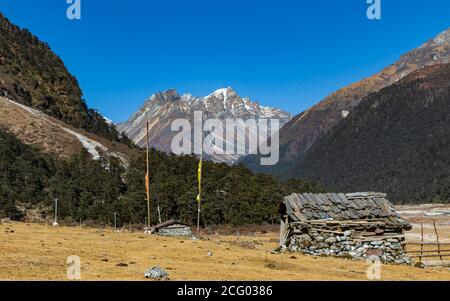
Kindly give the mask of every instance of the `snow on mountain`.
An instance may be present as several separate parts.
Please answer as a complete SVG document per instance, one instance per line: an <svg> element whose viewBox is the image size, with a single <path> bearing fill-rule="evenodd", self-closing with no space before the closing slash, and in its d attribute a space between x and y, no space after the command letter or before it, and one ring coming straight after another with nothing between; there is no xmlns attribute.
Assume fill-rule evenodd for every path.
<svg viewBox="0 0 450 301"><path fill-rule="evenodd" d="M166 152L171 152L170 148L172 139L177 133L171 131L171 123L176 119L182 118L192 120L195 111L202 111L204 119L214 118L223 121L227 119L240 119L244 120L253 119L257 121L261 119L279 119L281 127L291 119L290 114L279 109L262 106L255 102L251 101L248 97L244 98L240 97L231 87L219 89L204 97L196 97L191 94L185 94L180 96L174 89L152 95L134 115L126 122L118 125L118 131L126 133L138 146L145 146L145 131L147 119L149 121L150 127L149 141L151 146ZM213 160L221 162L232 163L242 156L238 155L214 155ZM224 145L231 142L224 141Z"/></svg>
<svg viewBox="0 0 450 301"><path fill-rule="evenodd" d="M114 125L114 122L110 119L104 116L103 115L103 119L107 122L106 123L110 125Z"/></svg>

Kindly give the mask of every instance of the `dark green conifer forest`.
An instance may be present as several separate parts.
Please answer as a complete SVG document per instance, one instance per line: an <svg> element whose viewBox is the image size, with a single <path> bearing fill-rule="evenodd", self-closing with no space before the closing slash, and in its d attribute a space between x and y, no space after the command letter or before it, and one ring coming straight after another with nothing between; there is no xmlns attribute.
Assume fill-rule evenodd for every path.
<svg viewBox="0 0 450 301"><path fill-rule="evenodd" d="M68 160L56 159L20 142L17 138L0 130L0 217L8 217L15 220L23 220L27 211L37 211L44 217L52 218L54 198L58 198L59 218L68 224L93 222L105 225L112 224L113 214L117 213L119 224L144 224L147 207L144 179L146 169L144 152L132 159L126 170L120 161L114 157L95 161L84 151ZM284 196L294 192L318 192L322 191L318 186L297 179L281 183L273 176L254 174L244 166L232 166L210 162L204 162L203 167L202 225L231 225L258 224L266 222L278 221L278 206ZM189 223L196 222L197 171L198 159L193 156L175 156L152 150L150 154L150 187L153 209L152 221L157 222L156 204L160 204L162 220L177 219Z"/></svg>

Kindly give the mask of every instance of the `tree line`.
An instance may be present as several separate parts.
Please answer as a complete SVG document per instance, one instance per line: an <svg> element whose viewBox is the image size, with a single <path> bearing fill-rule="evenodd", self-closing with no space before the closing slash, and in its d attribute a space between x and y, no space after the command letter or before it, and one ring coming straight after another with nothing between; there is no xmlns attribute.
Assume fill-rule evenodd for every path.
<svg viewBox="0 0 450 301"><path fill-rule="evenodd" d="M0 217L7 217L17 220L23 219L27 210L38 210L44 218L52 218L54 198L58 198L59 218L67 223L93 222L110 225L116 212L120 224L143 224L147 215L147 207L145 185L146 161L144 151L130 160L129 166L125 168L119 160L113 157L94 161L86 151L65 160L54 158L20 142L16 137L0 130ZM256 224L278 221L278 206L284 196L294 192L322 192L321 188L314 184L299 180L280 182L273 176L253 173L243 166L231 166L207 161L203 165L202 225L233 225ZM156 204L160 206L162 220L175 219L191 224L196 222L197 204L195 200L197 193L197 175L198 159L194 156L178 156L150 150L150 193L152 204L152 222L157 222Z"/></svg>

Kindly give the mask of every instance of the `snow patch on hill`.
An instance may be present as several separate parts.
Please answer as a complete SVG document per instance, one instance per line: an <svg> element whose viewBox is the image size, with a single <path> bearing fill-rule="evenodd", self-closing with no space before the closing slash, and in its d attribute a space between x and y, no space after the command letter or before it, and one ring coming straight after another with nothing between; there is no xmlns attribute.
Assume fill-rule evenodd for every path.
<svg viewBox="0 0 450 301"><path fill-rule="evenodd" d="M99 160L101 156L101 152L106 153L111 156L113 156L121 160L124 165L127 166L129 161L120 153L110 151L107 147L100 143L92 139L65 126L65 124L57 120L52 117L47 115L40 111L35 109L11 100L6 98L2 98L7 102L29 113L34 116L48 121L56 125L64 131L78 139L82 145L88 152L92 157L93 160Z"/></svg>
<svg viewBox="0 0 450 301"><path fill-rule="evenodd" d="M98 151L97 152L97 148L105 152L109 150L106 147L101 144L86 137L76 132L66 128L63 128L65 131L75 136L81 142L83 146L91 155L94 160L98 160L100 159L100 155Z"/></svg>

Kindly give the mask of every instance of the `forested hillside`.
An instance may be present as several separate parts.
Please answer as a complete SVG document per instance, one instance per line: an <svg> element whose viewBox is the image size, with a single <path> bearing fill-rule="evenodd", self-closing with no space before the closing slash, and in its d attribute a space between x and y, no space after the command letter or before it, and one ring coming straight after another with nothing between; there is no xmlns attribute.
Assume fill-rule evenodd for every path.
<svg viewBox="0 0 450 301"><path fill-rule="evenodd" d="M61 59L55 55L46 43L42 42L35 36L25 29L21 29L10 22L0 12L0 95L10 99L35 108L51 116L61 120L77 128L82 128L90 132L114 141L120 141L121 137L113 125L107 123L101 115L94 110L88 108L83 98L83 94L75 77L70 74Z"/></svg>
<svg viewBox="0 0 450 301"><path fill-rule="evenodd" d="M309 150L305 158L296 163L287 175L309 179L336 190L348 192L357 191L380 191L387 192L392 200L399 202L450 202L450 64L445 64L426 68L415 72L404 79L368 97L343 121L329 133L314 147Z"/></svg>
<svg viewBox="0 0 450 301"><path fill-rule="evenodd" d="M261 166L259 156L251 155L244 158L240 161L255 172L263 172L281 176L285 175L294 163L299 160L327 133L342 122L367 96L393 84L415 71L434 65L450 63L450 28L425 43L401 56L398 61L369 77L342 88L336 91L312 107L296 116L280 130L280 162L273 166Z"/></svg>
<svg viewBox="0 0 450 301"><path fill-rule="evenodd" d="M23 219L28 210L38 211L43 214L43 219L47 214L52 215L54 198L59 198L59 216L67 223L85 221L93 221L105 224L112 223L113 213L117 212L120 224L126 223L143 224L146 216L146 196L144 186L145 158L144 153L133 159L128 169L124 170L118 159L93 161L86 151L67 160L57 160L23 144L12 135L0 131L0 217L9 217L15 219ZM278 217L277 211L279 203L285 195L295 192L318 192L322 190L315 185L298 180L293 180L280 184L274 177L266 175L256 175L244 167L205 162L203 169L203 199L202 224L225 224L238 225L277 221ZM152 150L150 158L150 186L153 209L159 201L164 220L174 218L190 223L195 221L197 206L195 199L197 195L197 169L198 161L195 157L170 155ZM153 221L157 220L156 210L153 210Z"/></svg>

